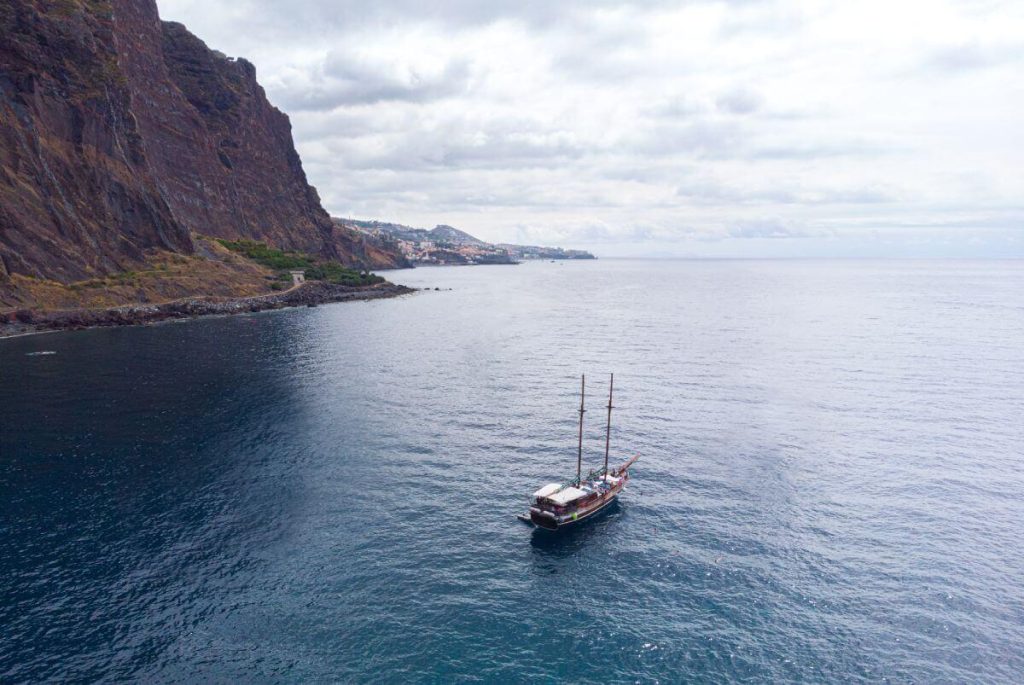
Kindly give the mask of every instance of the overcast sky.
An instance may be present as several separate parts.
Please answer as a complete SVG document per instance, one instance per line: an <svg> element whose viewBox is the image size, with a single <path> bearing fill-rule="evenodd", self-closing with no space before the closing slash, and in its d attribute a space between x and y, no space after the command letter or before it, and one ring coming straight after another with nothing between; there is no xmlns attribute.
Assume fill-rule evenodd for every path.
<svg viewBox="0 0 1024 685"><path fill-rule="evenodd" d="M337 216L380 219L427 227L446 222L489 240L583 247L605 256L1024 256L1024 3L1019 0L871 0L820 2L757 0L622 3L609 0L506 0L434 2L427 0L159 0L163 18L184 22L212 48L253 61L272 102L289 114L306 171L328 210Z"/></svg>

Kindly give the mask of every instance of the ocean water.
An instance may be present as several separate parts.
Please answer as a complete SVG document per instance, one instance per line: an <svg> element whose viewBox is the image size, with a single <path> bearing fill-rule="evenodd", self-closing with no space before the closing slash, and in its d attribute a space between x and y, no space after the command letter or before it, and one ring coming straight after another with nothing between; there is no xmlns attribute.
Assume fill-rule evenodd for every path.
<svg viewBox="0 0 1024 685"><path fill-rule="evenodd" d="M0 340L0 681L531 683L828 682L1011 683L1024 681L1024 262L603 261L395 271L394 281L440 289L396 299L134 328L86 331ZM576 530L553 536L515 520L531 490L574 472L579 373L589 374L585 464L602 461L606 377L616 373L613 461L640 453L631 484L613 511Z"/></svg>

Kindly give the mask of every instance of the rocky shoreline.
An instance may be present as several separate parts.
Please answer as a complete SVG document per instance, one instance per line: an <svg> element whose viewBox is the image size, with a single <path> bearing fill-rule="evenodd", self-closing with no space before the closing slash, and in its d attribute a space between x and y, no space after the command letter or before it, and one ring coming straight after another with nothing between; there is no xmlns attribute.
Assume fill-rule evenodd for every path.
<svg viewBox="0 0 1024 685"><path fill-rule="evenodd" d="M215 315L226 315L303 306L314 306L327 303L390 298L414 292L414 288L388 283L362 287L354 287L318 282L307 282L288 291L258 296L230 299L206 297L187 298L159 304L137 304L105 309L85 309L42 312L24 309L0 315L0 338L50 331L75 330L98 327L141 325L170 320Z"/></svg>

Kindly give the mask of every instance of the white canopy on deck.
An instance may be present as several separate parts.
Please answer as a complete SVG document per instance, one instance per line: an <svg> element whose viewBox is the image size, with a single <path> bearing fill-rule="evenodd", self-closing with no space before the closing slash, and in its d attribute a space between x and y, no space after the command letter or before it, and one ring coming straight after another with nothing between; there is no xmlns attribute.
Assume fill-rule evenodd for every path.
<svg viewBox="0 0 1024 685"><path fill-rule="evenodd" d="M545 498L557 492L562 485L558 483L552 483L544 486L533 494L533 498Z"/></svg>
<svg viewBox="0 0 1024 685"><path fill-rule="evenodd" d="M587 492L572 486L570 486L552 495L547 496L547 500L557 505L563 506L579 499L588 494Z"/></svg>

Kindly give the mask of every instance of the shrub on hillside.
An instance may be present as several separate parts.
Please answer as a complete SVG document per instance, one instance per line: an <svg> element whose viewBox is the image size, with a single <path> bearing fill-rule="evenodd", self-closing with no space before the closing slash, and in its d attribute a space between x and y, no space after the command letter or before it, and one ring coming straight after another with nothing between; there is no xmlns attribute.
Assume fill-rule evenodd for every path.
<svg viewBox="0 0 1024 685"><path fill-rule="evenodd" d="M307 254L293 251L283 251L272 248L261 242L246 240L231 241L221 239L217 241L226 248L242 255L265 267L281 271L276 278L283 282L291 281L285 270L303 269L307 280L318 280L330 283L354 287L383 283L385 279L377 275L352 269L333 261L320 261ZM272 288L279 289L274 284Z"/></svg>
<svg viewBox="0 0 1024 685"><path fill-rule="evenodd" d="M279 250L272 248L261 242L246 240L230 241L221 239L217 241L229 250L239 253L265 267L278 270L289 269L305 269L313 266L313 260L310 256L300 252Z"/></svg>

